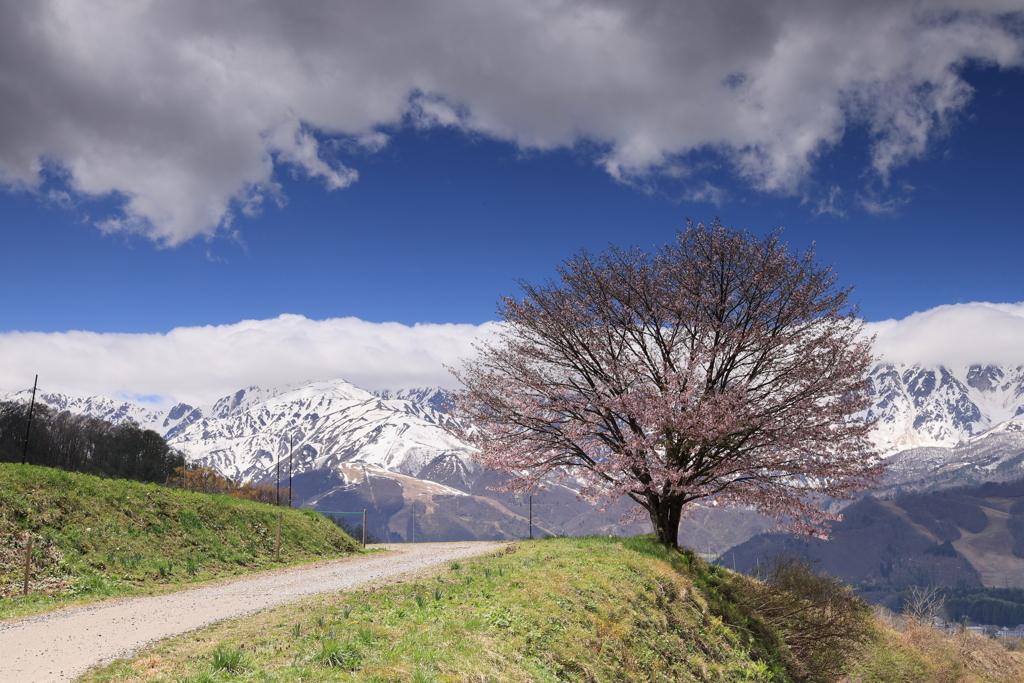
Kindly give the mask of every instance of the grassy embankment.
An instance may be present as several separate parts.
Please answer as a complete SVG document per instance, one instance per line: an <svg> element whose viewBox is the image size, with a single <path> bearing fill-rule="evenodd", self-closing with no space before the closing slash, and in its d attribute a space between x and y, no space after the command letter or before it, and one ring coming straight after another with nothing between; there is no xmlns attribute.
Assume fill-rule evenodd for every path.
<svg viewBox="0 0 1024 683"><path fill-rule="evenodd" d="M358 551L358 545L327 519L310 511L291 510L222 495L208 495L123 480L112 480L40 467L0 463L0 618L24 615L112 596L151 594L250 571L345 555ZM26 532L31 532L33 541L29 596L22 596ZM279 563L275 554L278 513L283 514Z"/></svg>
<svg viewBox="0 0 1024 683"><path fill-rule="evenodd" d="M81 681L211 683L217 681L297 682L302 681L447 682L496 681L671 681L770 682L836 680L824 647L809 655L778 610L773 618L753 605L766 605L764 585L720 567L710 566L688 551L670 552L648 539L563 538L518 543L495 555L457 562L405 583L307 599L299 603L223 623L156 644L131 659L113 663L87 674ZM893 629L862 608L865 640L848 660L852 667L843 678L851 683L971 683L1024 681L1024 659L979 636L946 637L912 623Z"/></svg>
<svg viewBox="0 0 1024 683"><path fill-rule="evenodd" d="M834 670L836 647L807 646L816 634L783 614L800 605L750 579L707 564L688 551L670 552L648 540L585 538L519 543L515 552L454 563L419 581L343 594L331 594L220 624L157 644L131 660L112 663L85 679L164 682L357 680L376 681L771 681L814 680L815 675ZM0 539L31 530L38 540L33 555L32 596L0 599L4 617L107 596L159 592L205 580L277 565L273 553L277 509L225 496L210 496L39 468L0 465ZM977 635L946 637L915 623L884 623L863 610L865 642L852 654L849 683L1024 681L1022 658ZM282 563L291 563L351 552L356 545L327 521L308 513L284 510ZM23 547L0 548L0 590L18 593Z"/></svg>

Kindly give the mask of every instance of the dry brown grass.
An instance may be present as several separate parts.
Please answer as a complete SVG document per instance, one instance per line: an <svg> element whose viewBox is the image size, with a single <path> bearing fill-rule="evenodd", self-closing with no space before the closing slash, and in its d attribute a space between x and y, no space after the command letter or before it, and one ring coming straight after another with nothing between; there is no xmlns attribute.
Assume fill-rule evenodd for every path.
<svg viewBox="0 0 1024 683"><path fill-rule="evenodd" d="M915 619L905 619L884 610L877 612L879 631L875 642L866 648L854 670L844 679L844 683L1021 683L1024 679L1024 653L1010 651L994 640L965 630L951 635L933 628L926 622Z"/></svg>
<svg viewBox="0 0 1024 683"><path fill-rule="evenodd" d="M967 631L950 636L923 624L911 623L900 634L903 645L920 654L928 666L931 681L938 683L979 683L991 681L995 683L1020 683L1024 678L1024 655L1010 652L992 639Z"/></svg>
<svg viewBox="0 0 1024 683"><path fill-rule="evenodd" d="M272 505L279 502L279 491L271 484L255 485L250 482L241 482L224 477L212 468L190 466L177 468L173 471L176 475L167 479L167 485L195 492L210 494L222 494Z"/></svg>

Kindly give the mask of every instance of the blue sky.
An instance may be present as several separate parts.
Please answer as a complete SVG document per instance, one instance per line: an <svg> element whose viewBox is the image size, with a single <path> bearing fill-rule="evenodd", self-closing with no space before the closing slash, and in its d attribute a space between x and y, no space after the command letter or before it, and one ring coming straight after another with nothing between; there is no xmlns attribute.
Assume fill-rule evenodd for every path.
<svg viewBox="0 0 1024 683"><path fill-rule="evenodd" d="M329 4L311 3L309 22L281 14L279 3L263 2L251 23L224 29L244 8L231 2L214 18L198 3L153 3L152 16L107 16L110 31L130 29L133 37L112 45L57 3L39 3L41 10L6 9L7 47L0 51L0 99L0 225L3 233L0 332L11 345L28 333L166 334L177 328L233 325L294 314L314 321L349 317L372 323L481 324L493 319L497 297L516 294L515 280L552 277L555 265L582 248L598 251L609 243L650 247L669 241L688 217L764 233L781 226L794 248L817 242L817 252L855 292L865 318L876 322L955 303L1024 301L1019 261L1024 250L1024 22L1002 3L969 12L943 2L939 18L921 15L919 3L889 3L877 17L853 3L831 3L815 17L821 65L803 55L781 59L808 10L796 0L771 3L775 18L749 19L742 3L708 4L720 16L649 22L618 3L576 2L575 14L557 15L567 34L536 49L553 60L539 63L521 44L541 31L507 4L472 25L423 29L412 42L393 15L360 16L396 44L385 55L353 38L336 52L333 46ZM673 38L717 33L754 46L714 57L677 54ZM128 379L96 390L164 396L175 391ZM889 30L909 45L889 53L870 44ZM30 368L7 368L0 389L21 388ZM440 41L455 41L459 61L435 54ZM225 82L204 91L197 74L219 73ZM177 56L166 69L152 66L164 52ZM576 52L559 62L561 44L574 41ZM80 15L112 10L84 2ZM47 356L29 354L27 363L46 366ZM311 70L313 85L293 84ZM491 60L510 69L477 68ZM30 24L50 27L28 37ZM828 50L841 37L846 51ZM287 66L302 57L305 71ZM162 26L160 42L146 38ZM456 10L436 2L437 13Z"/></svg>
<svg viewBox="0 0 1024 683"><path fill-rule="evenodd" d="M1015 302L1024 300L1019 254L1024 252L1024 72L971 69L965 77L977 90L946 138L935 140L925 157L895 171L892 181L894 198L907 202L889 212L874 215L850 202L844 216L818 213L814 204L753 189L724 171L711 174L727 195L719 204L683 199L679 182L659 177L656 192L615 181L582 151L521 152L512 144L454 130L399 129L385 151L347 155L345 161L360 170L360 179L347 188L327 192L322 183L288 167L275 171L288 203L266 206L258 217L237 217L230 230L209 240L200 237L172 248L159 248L142 235L104 234L89 222L117 213L117 199L81 200L70 210L27 191L0 194L0 215L7 245L0 257L6 283L0 314L5 330L41 331L164 332L179 326L219 324L297 313L316 319L351 316L371 321L479 323L493 318L497 297L516 293L515 279L538 280L553 275L555 265L581 248L599 250L609 243L650 247L670 240L687 218L707 221L717 215L728 225L761 234L781 226L790 244L803 249L815 241L823 263L833 263L843 283L854 285L865 316L872 320L899 318L940 305L973 301ZM853 131L818 163L812 182L857 193L868 162L863 134Z"/></svg>

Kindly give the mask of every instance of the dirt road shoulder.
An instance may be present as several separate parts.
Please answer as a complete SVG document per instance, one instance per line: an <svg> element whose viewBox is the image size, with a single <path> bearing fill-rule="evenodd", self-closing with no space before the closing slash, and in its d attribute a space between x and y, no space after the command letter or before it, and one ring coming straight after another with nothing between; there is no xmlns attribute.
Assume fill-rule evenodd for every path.
<svg viewBox="0 0 1024 683"><path fill-rule="evenodd" d="M298 600L315 594L345 590L415 572L453 560L491 551L502 544L484 542L399 544L386 546L391 552L362 555L248 577L176 593L157 596L123 599L0 623L0 683L33 681L39 683L70 681L93 665L122 656L152 641L187 632L211 623Z"/></svg>

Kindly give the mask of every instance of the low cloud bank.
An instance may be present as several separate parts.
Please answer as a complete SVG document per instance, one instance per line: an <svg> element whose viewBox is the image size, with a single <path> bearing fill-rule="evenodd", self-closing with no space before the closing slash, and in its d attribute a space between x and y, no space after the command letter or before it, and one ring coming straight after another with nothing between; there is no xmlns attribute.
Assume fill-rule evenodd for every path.
<svg viewBox="0 0 1024 683"><path fill-rule="evenodd" d="M177 328L165 334L124 334L75 331L59 333L0 333L0 391L15 391L31 387L34 373L40 373L40 389L79 395L99 394L167 408L180 400L195 405L206 404L249 385L276 386L341 377L365 389L396 389L423 386L458 387L443 365L459 366L459 359L474 356L473 341L493 336L498 324L424 324L372 323L353 318L311 320L299 315L285 315L269 320L249 320L230 325ZM971 303L942 306L897 320L868 323L868 332L877 335L875 350L883 361L961 366L976 364L1024 365L1024 304Z"/></svg>
<svg viewBox="0 0 1024 683"><path fill-rule="evenodd" d="M459 359L473 355L472 342L493 332L495 324L424 324L372 323L353 318L314 321L299 315L284 315L270 320L249 320L230 325L177 328L165 334L124 334L75 331L59 333L0 333L0 390L13 391L31 387L34 373L40 373L40 390L82 395L99 394L167 408L180 400L193 405L206 404L248 385L269 387L341 377L364 389L396 389L423 386L456 387L456 382L442 365L458 365Z"/></svg>
<svg viewBox="0 0 1024 683"><path fill-rule="evenodd" d="M867 332L877 334L875 353L882 356L883 362L937 364L952 366L967 366L975 364L1024 365L1024 303L999 303L975 302L966 304L944 305L900 319L869 323Z"/></svg>

